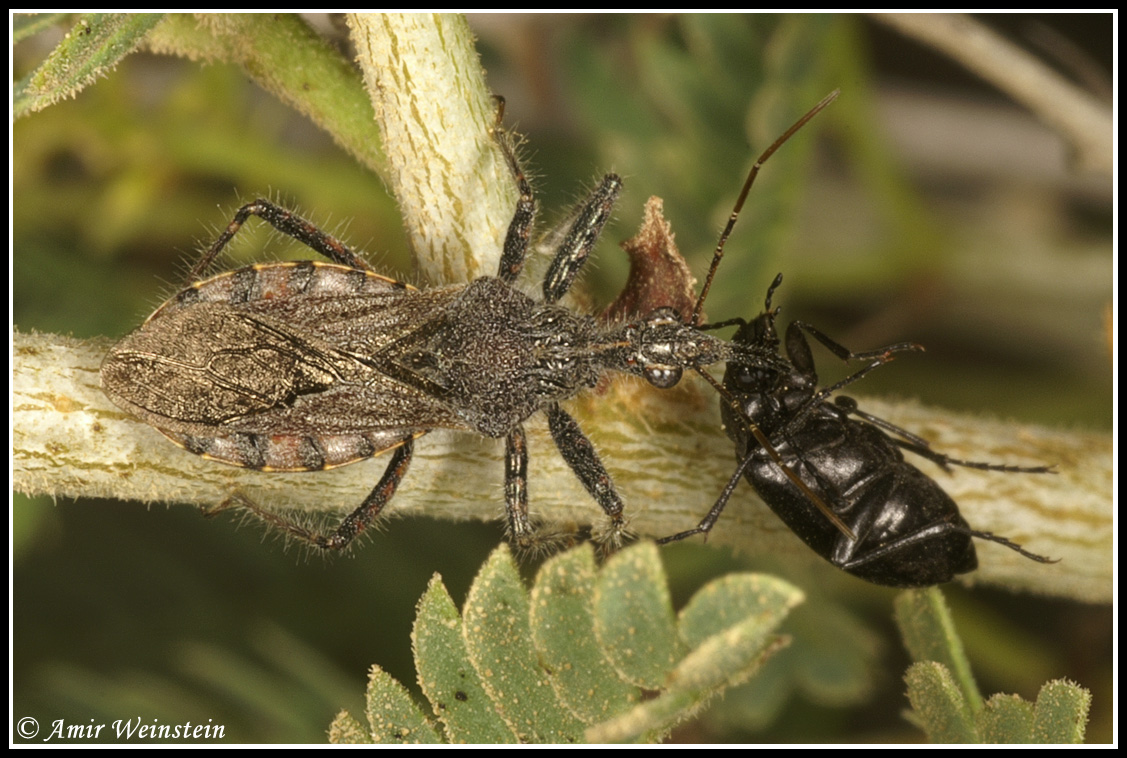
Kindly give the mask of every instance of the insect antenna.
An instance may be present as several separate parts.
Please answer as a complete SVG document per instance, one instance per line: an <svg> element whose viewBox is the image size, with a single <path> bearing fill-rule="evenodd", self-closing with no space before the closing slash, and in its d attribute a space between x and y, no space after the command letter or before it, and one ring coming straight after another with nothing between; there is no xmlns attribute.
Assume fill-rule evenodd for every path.
<svg viewBox="0 0 1127 758"><path fill-rule="evenodd" d="M755 180L763 164L791 137L809 121L838 97L840 90L834 90L806 113L761 154L751 168L727 222L719 237L710 267L690 320L690 325L700 328L716 328L720 325L701 326L700 322L704 304L723 256L726 242L733 230ZM856 535L821 497L808 486L786 463L767 437L742 411L737 401L713 377L702 370L697 369L741 419L750 433L795 486L800 490L835 527L851 540L856 541ZM697 529L707 532L718 517L735 484L730 483L724 494ZM766 308L770 311L772 294L781 282L781 274L770 287L767 295ZM739 319L728 321L723 324L743 323ZM743 470L747 464L746 460L740 463L739 471Z"/></svg>
<svg viewBox="0 0 1127 758"><path fill-rule="evenodd" d="M690 325L699 326L704 302L710 290L714 277L724 253L724 246L733 229L761 167L784 143L809 121L838 97L840 89L833 91L811 109L795 123L768 148L762 153L751 168L727 222L719 238L710 268L693 312Z"/></svg>

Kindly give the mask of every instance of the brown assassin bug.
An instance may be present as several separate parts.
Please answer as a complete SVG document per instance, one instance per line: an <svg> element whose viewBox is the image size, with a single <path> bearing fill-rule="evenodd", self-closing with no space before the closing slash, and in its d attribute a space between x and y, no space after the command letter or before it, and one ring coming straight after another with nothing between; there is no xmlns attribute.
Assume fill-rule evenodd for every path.
<svg viewBox="0 0 1127 758"><path fill-rule="evenodd" d="M572 217L542 283L542 301L534 300L513 287L526 258L536 201L506 136L498 125L494 132L520 193L506 237L497 276L479 278L468 284L420 290L377 274L345 244L270 201L257 200L242 207L192 271L189 284L110 350L101 367L102 388L114 403L160 430L176 444L208 459L264 471L321 470L392 452L385 473L364 501L329 534L318 533L243 501L259 517L323 549L343 549L381 513L407 472L415 438L439 428L470 431L506 440L505 498L509 535L519 545L532 544L535 535L528 513L524 420L542 410L559 452L609 519L608 542L619 542L625 528L622 501L592 445L560 403L591 386L608 370L642 376L661 389L677 384L686 368L698 371L717 362L781 365L779 357L758 347L712 338L698 325L707 285L688 323L671 308L658 308L637 321L605 325L555 304L570 288L608 219L622 182L608 173ZM253 214L330 260L258 264L196 281ZM804 116L765 153L760 162L833 99L836 91Z"/></svg>

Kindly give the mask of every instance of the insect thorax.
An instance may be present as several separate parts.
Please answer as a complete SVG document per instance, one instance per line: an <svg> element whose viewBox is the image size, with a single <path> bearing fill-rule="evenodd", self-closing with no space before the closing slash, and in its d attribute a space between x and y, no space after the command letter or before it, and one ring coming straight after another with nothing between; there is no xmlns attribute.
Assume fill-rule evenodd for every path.
<svg viewBox="0 0 1127 758"><path fill-rule="evenodd" d="M500 437L547 404L571 397L597 381L599 373L591 354L591 345L599 332L593 319L554 305L539 303L496 278L484 277L470 283L428 335L420 331L420 339L410 357L413 372L440 389L437 395L451 406L470 427L486 435Z"/></svg>

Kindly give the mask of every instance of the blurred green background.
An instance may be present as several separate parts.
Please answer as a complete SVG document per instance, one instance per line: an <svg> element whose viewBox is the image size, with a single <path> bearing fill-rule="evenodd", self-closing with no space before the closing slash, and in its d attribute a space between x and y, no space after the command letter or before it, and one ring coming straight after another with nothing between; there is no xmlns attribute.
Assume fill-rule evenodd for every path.
<svg viewBox="0 0 1127 758"><path fill-rule="evenodd" d="M929 348L867 378L860 394L912 396L934 405L1065 427L1111 429L1112 391L1105 313L1112 301L1111 182L1069 175L1064 148L1007 99L941 57L859 17L477 16L471 18L490 86L507 97L506 122L527 138L524 154L548 225L607 169L623 174L627 191L583 281L598 306L610 301L625 278L626 260L614 243L634 233L646 197L660 194L682 250L700 278L746 172L757 153L830 89L844 90L838 102L766 165L734 234L708 311L714 319L756 315L775 272L787 275L775 302L856 350L912 339ZM502 532L496 524L395 520L350 557L310 558L230 516L207 520L187 507L140 507L133 502L29 500L13 497L13 714L80 723L135 717L225 724L230 742L318 742L339 707L359 712L367 668L376 662L413 687L409 634L415 604L432 573L440 572L457 601ZM172 292L194 254L243 200L265 193L346 237L386 274L414 281L398 212L377 178L357 165L312 124L255 87L239 69L138 53L76 97L13 124L12 301L15 326L87 337L121 337ZM796 641L749 690L734 694L676 737L686 741L901 741L921 738L901 717L905 656L891 627L891 591L864 585L813 559L809 564L770 566L812 595L789 624ZM951 587L949 593L984 692L1016 692L1031 700L1047 678L1067 677L1095 691L1090 741L1111 740L1111 610L1105 608ZM1080 44L1110 77L1111 16L986 18L1020 44L1038 23ZM678 597L685 599L710 576L749 564L721 551L682 544L663 551ZM60 27L15 47L15 77L32 70L66 29ZM276 257L286 245L249 226L238 261ZM818 355L829 381L838 376L830 358Z"/></svg>

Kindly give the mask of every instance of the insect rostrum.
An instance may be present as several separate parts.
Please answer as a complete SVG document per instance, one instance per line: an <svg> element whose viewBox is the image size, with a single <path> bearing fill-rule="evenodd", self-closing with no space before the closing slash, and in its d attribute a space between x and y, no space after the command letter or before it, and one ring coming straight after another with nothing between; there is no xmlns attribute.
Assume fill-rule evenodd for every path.
<svg viewBox="0 0 1127 758"><path fill-rule="evenodd" d="M522 422L542 410L561 455L608 517L608 541L619 541L625 526L622 500L588 439L559 403L590 387L608 370L640 375L659 388L675 385L684 371L735 359L757 364L759 348L716 339L664 307L634 321L608 325L555 304L569 289L608 219L622 182L609 174L578 208L542 284L542 300L531 299L513 286L527 254L536 201L504 134L496 133L521 195L506 235L497 277L481 277L468 284L420 290L379 275L343 243L270 201L257 200L242 207L192 271L188 285L109 351L101 368L102 387L111 400L190 451L213 460L265 471L320 470L394 451L385 473L364 501L330 534L318 534L246 501L252 512L292 534L326 549L341 549L374 520L393 496L410 463L414 439L434 429L463 430L506 440L505 473L506 512L511 539L522 545L535 539L527 504L527 452ZM196 281L252 214L330 260L259 264Z"/></svg>

